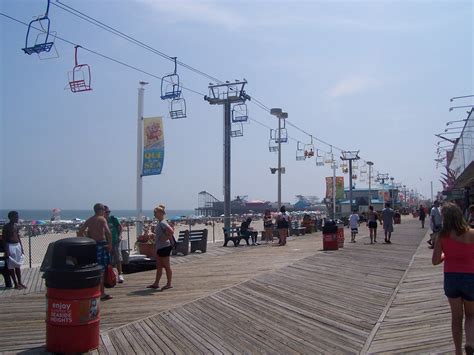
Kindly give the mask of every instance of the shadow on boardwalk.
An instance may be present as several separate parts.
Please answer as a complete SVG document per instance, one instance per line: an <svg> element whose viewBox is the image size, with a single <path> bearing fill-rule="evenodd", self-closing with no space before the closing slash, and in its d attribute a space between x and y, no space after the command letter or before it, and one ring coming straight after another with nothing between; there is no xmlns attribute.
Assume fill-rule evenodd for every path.
<svg viewBox="0 0 474 355"><path fill-rule="evenodd" d="M226 254L204 255L200 258L174 266L175 288L165 292L144 292L143 288L153 277L153 272L130 275L124 284L113 290L114 299L102 305L101 340L100 353L322 353L397 352L426 352L450 349L449 317L441 287L442 270L431 266L425 254L430 252L423 244L418 248L426 230L421 230L416 220L406 220L397 228L391 245L381 244L369 245L363 234L355 244L347 243L344 249L336 252L321 252L321 235L306 236L290 242L287 247L221 248ZM0 330L0 339L9 339L2 349L16 351L41 345L44 341L44 293L15 297L14 307L23 315L25 306L30 309L31 324L25 319L0 315L0 323L8 325ZM431 332L416 330L430 325L445 324ZM25 327L30 329L23 342L17 332ZM425 310L416 317L417 303L424 305ZM441 343L428 341L433 338L442 339ZM449 319L439 322L440 315Z"/></svg>

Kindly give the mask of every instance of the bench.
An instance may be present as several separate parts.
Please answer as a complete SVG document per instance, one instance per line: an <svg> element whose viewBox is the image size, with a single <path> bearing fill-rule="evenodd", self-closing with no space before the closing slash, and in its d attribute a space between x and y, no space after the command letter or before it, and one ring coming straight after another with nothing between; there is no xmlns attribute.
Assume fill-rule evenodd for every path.
<svg viewBox="0 0 474 355"><path fill-rule="evenodd" d="M224 245L222 246L226 247L228 242L231 241L233 242L235 247L239 246L241 240L243 239L245 240L247 245L249 245L249 241L250 235L242 235L240 232L240 227L231 227L228 232L225 227L224 229L223 227L224 237Z"/></svg>
<svg viewBox="0 0 474 355"><path fill-rule="evenodd" d="M297 236L301 235L305 235L306 231L306 228L304 227L299 226L299 223L295 221L291 223L290 234L291 235L297 235Z"/></svg>
<svg viewBox="0 0 474 355"><path fill-rule="evenodd" d="M186 255L190 252L193 253L198 250L204 253L207 251L207 242L208 232L207 228L202 230L190 230L180 231L178 237L176 246L173 250L172 254L176 255L179 253ZM189 243L192 246L189 250Z"/></svg>

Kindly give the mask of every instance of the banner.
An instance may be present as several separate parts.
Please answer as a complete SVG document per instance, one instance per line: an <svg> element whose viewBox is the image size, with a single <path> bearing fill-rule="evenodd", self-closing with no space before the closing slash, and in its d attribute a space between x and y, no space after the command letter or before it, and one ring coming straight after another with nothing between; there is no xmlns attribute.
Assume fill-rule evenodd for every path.
<svg viewBox="0 0 474 355"><path fill-rule="evenodd" d="M341 176L340 177L336 177L336 199L343 199L344 197L344 178L345 177ZM333 191L333 177L326 177L326 199L332 199Z"/></svg>
<svg viewBox="0 0 474 355"><path fill-rule="evenodd" d="M142 176L157 175L161 174L164 157L164 138L162 117L150 117L148 118L143 118L143 161Z"/></svg>
<svg viewBox="0 0 474 355"><path fill-rule="evenodd" d="M390 193L389 191L379 190L378 193L378 199L383 201L385 202L389 202L390 200Z"/></svg>

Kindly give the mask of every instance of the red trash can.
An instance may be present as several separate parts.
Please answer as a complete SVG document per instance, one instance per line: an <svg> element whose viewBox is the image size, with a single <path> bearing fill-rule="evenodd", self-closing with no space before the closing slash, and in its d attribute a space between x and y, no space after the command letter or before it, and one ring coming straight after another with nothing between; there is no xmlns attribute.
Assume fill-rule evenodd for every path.
<svg viewBox="0 0 474 355"><path fill-rule="evenodd" d="M100 319L99 307L101 291L100 286L103 269L97 262L96 242L89 238L66 238L50 244L41 268L44 273L47 290L46 339L46 350L55 353L84 353L98 348L100 340L100 331L99 327Z"/></svg>
<svg viewBox="0 0 474 355"><path fill-rule="evenodd" d="M342 221L338 221L337 224L337 232L338 246L339 248L343 248L344 246L344 225Z"/></svg>
<svg viewBox="0 0 474 355"><path fill-rule="evenodd" d="M326 221L325 225L323 227L323 250L338 250L338 239L337 234L338 228L335 222L333 221Z"/></svg>

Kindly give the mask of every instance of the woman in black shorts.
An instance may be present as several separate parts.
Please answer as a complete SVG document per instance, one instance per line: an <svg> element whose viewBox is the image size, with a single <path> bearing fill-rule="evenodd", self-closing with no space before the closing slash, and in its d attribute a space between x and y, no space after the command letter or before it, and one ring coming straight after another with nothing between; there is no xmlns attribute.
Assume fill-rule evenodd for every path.
<svg viewBox="0 0 474 355"><path fill-rule="evenodd" d="M370 244L376 243L377 227L377 221L379 218L378 213L374 211L374 209L372 205L369 206L368 219L368 224L370 235Z"/></svg>
<svg viewBox="0 0 474 355"><path fill-rule="evenodd" d="M170 264L170 256L172 249L171 241L172 241L174 232L171 226L164 220L165 212L165 205L160 205L154 209L155 218L159 221L155 229L155 240L157 257L156 264L156 273L155 282L146 288L158 289L163 270L165 269L167 280L166 285L161 288L161 291L172 288L171 282L172 278L172 272Z"/></svg>

